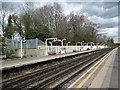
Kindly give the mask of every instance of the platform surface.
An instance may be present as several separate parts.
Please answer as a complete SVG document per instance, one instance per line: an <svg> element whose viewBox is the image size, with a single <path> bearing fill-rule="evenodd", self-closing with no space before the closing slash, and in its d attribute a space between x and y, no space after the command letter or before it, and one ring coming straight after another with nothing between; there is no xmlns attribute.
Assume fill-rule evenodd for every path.
<svg viewBox="0 0 120 90"><path fill-rule="evenodd" d="M46 61L59 58L64 57L65 57L78 54L86 52L95 51L93 50L89 50L87 51L77 52L65 54L55 55L51 55L38 57L28 58L19 59L8 61L2 60L1 64L2 62L2 65L0 65L0 69L5 69L13 67L17 67L30 64L34 64L34 63Z"/></svg>
<svg viewBox="0 0 120 90"><path fill-rule="evenodd" d="M82 87L83 88L89 88L91 90L93 88L112 88L120 90L118 89L120 89L119 82L119 75L120 69L119 65L120 61L120 48L116 48L106 60L98 69L85 83Z"/></svg>

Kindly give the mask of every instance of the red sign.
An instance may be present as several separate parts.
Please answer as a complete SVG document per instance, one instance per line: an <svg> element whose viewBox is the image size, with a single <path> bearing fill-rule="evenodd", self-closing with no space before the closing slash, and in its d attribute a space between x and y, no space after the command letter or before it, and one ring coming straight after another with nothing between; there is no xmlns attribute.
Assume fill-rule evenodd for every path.
<svg viewBox="0 0 120 90"><path fill-rule="evenodd" d="M62 52L63 50L64 52L65 48L63 46L60 48Z"/></svg>

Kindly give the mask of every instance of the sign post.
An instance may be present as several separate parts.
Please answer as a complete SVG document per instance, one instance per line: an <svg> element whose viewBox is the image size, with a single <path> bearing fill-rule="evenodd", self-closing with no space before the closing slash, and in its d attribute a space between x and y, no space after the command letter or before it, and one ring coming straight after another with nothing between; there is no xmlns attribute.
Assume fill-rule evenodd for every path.
<svg viewBox="0 0 120 90"><path fill-rule="evenodd" d="M61 46L60 49L61 54L64 54L65 52L65 47Z"/></svg>

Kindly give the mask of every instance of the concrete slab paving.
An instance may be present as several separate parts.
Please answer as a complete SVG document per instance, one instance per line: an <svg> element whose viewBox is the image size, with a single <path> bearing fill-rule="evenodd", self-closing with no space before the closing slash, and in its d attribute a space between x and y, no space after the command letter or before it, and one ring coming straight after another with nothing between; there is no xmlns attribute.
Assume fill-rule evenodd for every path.
<svg viewBox="0 0 120 90"><path fill-rule="evenodd" d="M113 62L115 62L115 60L116 54L118 49L115 49L113 53L111 55L107 60L104 65L99 72L95 78L91 83L91 85L87 88L110 88L109 85L109 84L111 80L110 81L113 67ZM117 86L116 88L118 88ZM117 81L116 80L116 82L117 82Z"/></svg>
<svg viewBox="0 0 120 90"><path fill-rule="evenodd" d="M118 60L120 61L120 59L118 59L118 55L118 54L117 52L113 66L112 74L110 79L109 88L118 88L118 78L119 74L118 76L118 70L120 70L120 67L118 65ZM120 53L120 48L119 51ZM120 57L120 56L119 55L119 57Z"/></svg>
<svg viewBox="0 0 120 90"><path fill-rule="evenodd" d="M95 50L91 50L87 51L77 52L65 54L55 55L53 55L49 56L51 55L47 56L37 57L30 58L16 59L18 60L4 61L2 59L2 66L0 66L0 69L4 69L14 67L18 67L23 65L34 64L34 63L46 61L59 58L64 57L65 57L78 54L86 52L94 51Z"/></svg>
<svg viewBox="0 0 120 90"><path fill-rule="evenodd" d="M118 50L114 53L113 57L111 58L112 60L111 60L111 64L109 66L108 70L103 83L102 86L101 86L102 88L118 88ZM112 58L113 58L113 59ZM116 68L115 68L116 67Z"/></svg>
<svg viewBox="0 0 120 90"><path fill-rule="evenodd" d="M89 88L89 90L93 89L94 88L98 88L98 89L102 88L106 89L104 88L112 88L117 89L119 88L118 83L118 78L119 80L118 75L118 67L119 69L118 64L118 59L119 61L118 56L118 49L119 51L120 53L120 47L119 50L117 47L107 59L98 69L91 77L82 87L83 88Z"/></svg>

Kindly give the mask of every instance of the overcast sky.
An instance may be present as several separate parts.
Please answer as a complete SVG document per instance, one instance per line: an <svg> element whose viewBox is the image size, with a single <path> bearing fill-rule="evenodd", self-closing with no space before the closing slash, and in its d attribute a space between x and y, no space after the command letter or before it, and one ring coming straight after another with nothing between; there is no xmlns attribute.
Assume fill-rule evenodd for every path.
<svg viewBox="0 0 120 90"><path fill-rule="evenodd" d="M100 25L100 32L98 32L106 35L109 37L113 37L115 41L116 42L117 42L118 36L118 3L116 2L92 2L82 3L84 2L80 3L81 2L77 3L78 2L72 3L73 2L64 4L61 3L64 8L64 12L65 14L69 14L71 10L72 11L80 12L87 16L89 20Z"/></svg>
<svg viewBox="0 0 120 90"><path fill-rule="evenodd" d="M64 14L67 15L72 11L75 12L79 12L83 14L88 17L89 20L100 25L100 32L98 33L104 34L109 37L115 38L114 39L116 43L118 40L118 2L104 2L104 0L101 0L101 2L81 2L80 0L75 2L73 1L69 2L63 1L65 2L57 2L60 3L64 11ZM39 6L39 5L42 6L46 4L47 3L53 3L48 0L45 1L47 2L38 2L40 3L36 5Z"/></svg>

